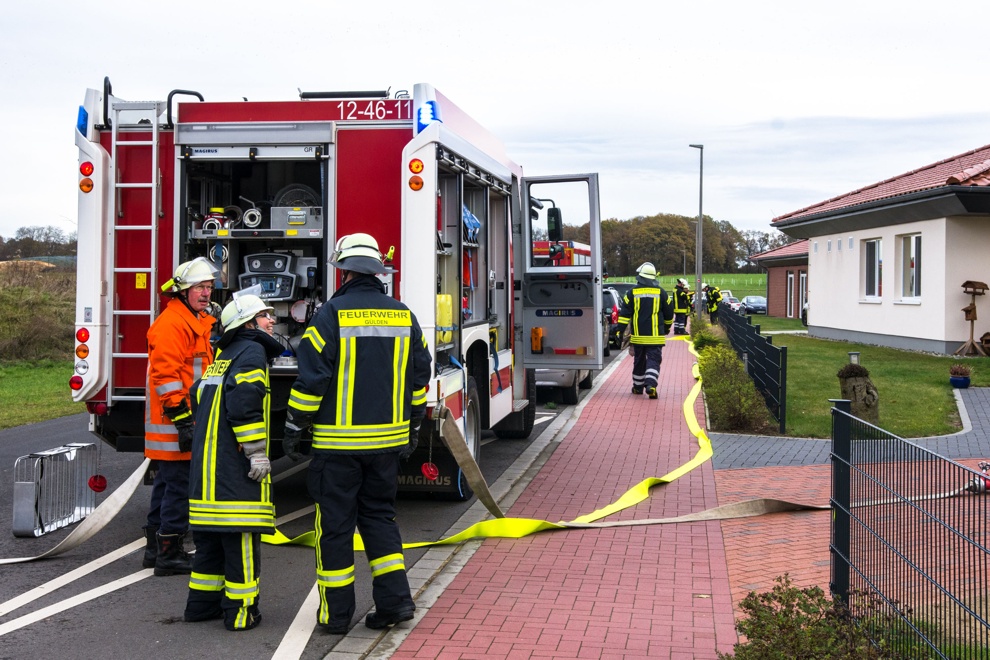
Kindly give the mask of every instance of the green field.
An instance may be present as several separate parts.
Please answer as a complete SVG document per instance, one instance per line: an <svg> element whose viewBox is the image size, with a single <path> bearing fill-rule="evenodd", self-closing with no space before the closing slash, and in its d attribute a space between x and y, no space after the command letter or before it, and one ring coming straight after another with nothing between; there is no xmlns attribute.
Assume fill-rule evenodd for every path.
<svg viewBox="0 0 990 660"><path fill-rule="evenodd" d="M766 296L766 273L752 274L731 273L727 274L704 274L701 282L718 286L723 292L727 289L731 291L733 296L741 300L744 296L753 295ZM694 274L687 275L664 275L657 278L662 288L672 291L678 278L682 277L689 282L689 286L693 291L694 285ZM605 283L616 282L635 282L635 277L618 277L608 279Z"/></svg>

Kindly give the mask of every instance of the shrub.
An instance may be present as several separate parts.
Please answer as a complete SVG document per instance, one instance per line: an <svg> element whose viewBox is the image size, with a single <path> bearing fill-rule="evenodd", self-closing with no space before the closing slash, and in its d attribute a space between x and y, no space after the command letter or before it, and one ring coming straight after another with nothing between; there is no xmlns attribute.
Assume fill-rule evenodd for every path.
<svg viewBox="0 0 990 660"><path fill-rule="evenodd" d="M729 347L719 343L699 352L699 369L703 383L711 428L723 431L739 431L756 433L767 432L771 427L770 417L765 403L735 352Z"/></svg>
<svg viewBox="0 0 990 660"><path fill-rule="evenodd" d="M74 344L75 271L70 268L40 267L34 262L0 262L0 315L11 321L0 326L0 362L16 362L40 360L66 360L71 358Z"/></svg>
<svg viewBox="0 0 990 660"><path fill-rule="evenodd" d="M850 615L845 607L828 599L821 587L798 589L786 574L777 578L771 591L762 593L750 592L739 605L746 616L736 623L737 631L746 637L746 641L734 644L734 655L718 653L720 659L733 658L740 660L791 660L797 658L809 659L868 660L890 657L872 644L867 633Z"/></svg>

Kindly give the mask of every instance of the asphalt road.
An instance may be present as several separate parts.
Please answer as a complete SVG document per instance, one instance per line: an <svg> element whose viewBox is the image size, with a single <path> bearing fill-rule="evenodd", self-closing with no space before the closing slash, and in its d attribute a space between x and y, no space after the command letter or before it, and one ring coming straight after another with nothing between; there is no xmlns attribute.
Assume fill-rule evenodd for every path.
<svg viewBox="0 0 990 660"><path fill-rule="evenodd" d="M221 620L188 625L181 620L187 593L185 576L155 577L141 566L144 521L151 488L141 485L120 511L101 531L76 548L52 558L0 566L0 658L46 657L77 658L110 657L126 658L201 657L216 654L226 657L271 657L289 635L303 636L293 657L322 659L343 638L312 631L316 610L312 602L304 606L315 580L313 549L304 547L263 545L260 607L264 622L256 629L235 635L224 631ZM0 431L0 558L34 557L54 547L73 527L54 531L37 538L17 538L12 535L14 465L20 456L74 442L97 443L98 472L107 478L108 488L96 498L98 505L140 466L141 455L117 453L88 434L86 414ZM442 539L474 502L440 502L428 497L403 495L398 503L397 516L405 543ZM279 530L291 538L314 528L311 501L305 491L305 466L283 458L273 462L274 489ZM555 417L568 411L554 391L541 391L536 428L528 441L499 440L489 433L484 434L480 466L493 491L506 470ZM367 565L360 553L356 555L357 625L373 606ZM426 549L406 549L406 567L414 566ZM115 552L123 556L108 561L107 556ZM96 562L106 562L94 570L87 570Z"/></svg>

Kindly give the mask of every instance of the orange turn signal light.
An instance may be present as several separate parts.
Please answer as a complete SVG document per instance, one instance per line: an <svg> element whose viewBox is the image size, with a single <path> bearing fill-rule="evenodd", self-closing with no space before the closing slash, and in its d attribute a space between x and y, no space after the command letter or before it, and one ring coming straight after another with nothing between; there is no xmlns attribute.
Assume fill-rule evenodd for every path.
<svg viewBox="0 0 990 660"><path fill-rule="evenodd" d="M87 177L80 180L79 185L80 190L85 193L88 193L92 191L94 187L94 183L92 179Z"/></svg>
<svg viewBox="0 0 990 660"><path fill-rule="evenodd" d="M80 344L75 348L75 353L78 358L83 359L87 358L90 352L89 347L85 344Z"/></svg>
<svg viewBox="0 0 990 660"><path fill-rule="evenodd" d="M421 173L424 169L424 163L419 159L412 159L409 163L409 170L415 174Z"/></svg>
<svg viewBox="0 0 990 660"><path fill-rule="evenodd" d="M415 175L410 178L408 183L410 188L415 191L421 190L425 184L421 176Z"/></svg>

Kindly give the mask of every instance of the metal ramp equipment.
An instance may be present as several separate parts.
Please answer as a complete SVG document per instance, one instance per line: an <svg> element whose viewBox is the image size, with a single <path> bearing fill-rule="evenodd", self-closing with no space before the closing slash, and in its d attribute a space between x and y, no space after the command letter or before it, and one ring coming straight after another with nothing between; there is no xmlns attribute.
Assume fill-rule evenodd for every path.
<svg viewBox="0 0 990 660"><path fill-rule="evenodd" d="M89 477L97 472L97 450L94 443L72 443L63 446L20 457L15 461L13 496L13 535L19 537L36 537L81 521L95 509L95 493L88 485Z"/></svg>

